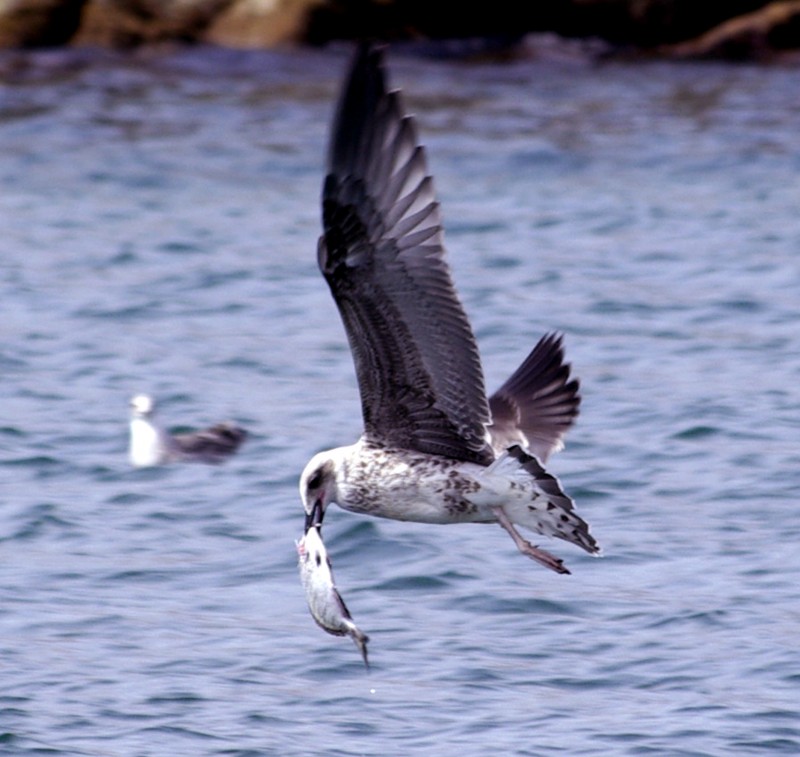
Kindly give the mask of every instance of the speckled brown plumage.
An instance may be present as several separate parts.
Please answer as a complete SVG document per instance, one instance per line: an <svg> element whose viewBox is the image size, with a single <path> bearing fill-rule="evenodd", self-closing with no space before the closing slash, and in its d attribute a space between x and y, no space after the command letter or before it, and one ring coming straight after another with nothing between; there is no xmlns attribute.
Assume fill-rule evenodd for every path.
<svg viewBox="0 0 800 757"><path fill-rule="evenodd" d="M488 399L475 338L454 287L446 261L440 211L413 120L404 114L400 93L387 90L382 48L364 44L358 50L338 105L332 131L322 197L323 234L318 247L318 263L340 312L352 352L361 398L364 432L358 443L316 454L305 467L299 484L306 515L306 529L319 527L330 502L350 511L377 517L435 524L496 522L507 531L521 552L559 574L569 572L560 559L523 539L516 525L572 543L594 555L600 548L557 479L541 465L558 448L579 411L578 383L565 360L561 336L546 334L510 378Z"/></svg>

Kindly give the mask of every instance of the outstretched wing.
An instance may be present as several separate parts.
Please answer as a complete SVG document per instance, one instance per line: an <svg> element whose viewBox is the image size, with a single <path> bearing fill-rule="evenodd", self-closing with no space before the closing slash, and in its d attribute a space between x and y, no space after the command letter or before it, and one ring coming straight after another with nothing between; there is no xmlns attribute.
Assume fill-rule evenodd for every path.
<svg viewBox="0 0 800 757"><path fill-rule="evenodd" d="M477 345L462 306L456 294L446 262L441 221L431 177L427 173L424 150L417 142L413 120L403 114L399 92L387 92L380 47L360 46L338 105L329 147L328 168L322 195L324 233L319 244L319 264L341 314L353 354L360 391L366 437L374 442L487 464L494 458L485 429L490 417Z"/></svg>
<svg viewBox="0 0 800 757"><path fill-rule="evenodd" d="M498 454L513 444L519 444L537 456L544 463L550 454L563 446L562 439L578 414L580 402L578 379L570 378L570 365L565 363L561 337L555 334L546 334L537 344L522 364L489 400L493 421L489 429L493 446Z"/></svg>

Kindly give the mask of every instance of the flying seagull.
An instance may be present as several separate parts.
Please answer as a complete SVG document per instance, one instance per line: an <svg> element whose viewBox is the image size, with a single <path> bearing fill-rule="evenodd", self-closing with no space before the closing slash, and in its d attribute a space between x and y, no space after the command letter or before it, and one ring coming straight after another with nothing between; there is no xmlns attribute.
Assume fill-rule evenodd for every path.
<svg viewBox="0 0 800 757"><path fill-rule="evenodd" d="M306 515L305 530L320 530L327 506L332 502L349 511L392 519L436 524L497 523L509 533L520 552L560 574L569 572L561 560L528 541L515 528L519 526L573 543L594 555L600 548L556 479L542 467L550 454L562 446L562 438L579 412L578 381L570 376L559 335L546 334L514 374L494 395L487 399L476 340L454 288L446 261L440 212L413 119L404 113L399 91L387 91L382 48L363 44L357 51L335 115L322 194L323 233L319 241L318 262L341 315L353 355L362 405L364 433L355 444L315 454L300 477L300 491Z"/></svg>
<svg viewBox="0 0 800 757"><path fill-rule="evenodd" d="M207 429L191 433L172 435L162 428L154 418L155 405L151 396L140 394L133 397L130 402L131 410L130 425L129 458L132 465L136 467L148 467L176 461L194 461L208 463L220 463L233 454L247 437L246 431L230 423L219 423Z"/></svg>

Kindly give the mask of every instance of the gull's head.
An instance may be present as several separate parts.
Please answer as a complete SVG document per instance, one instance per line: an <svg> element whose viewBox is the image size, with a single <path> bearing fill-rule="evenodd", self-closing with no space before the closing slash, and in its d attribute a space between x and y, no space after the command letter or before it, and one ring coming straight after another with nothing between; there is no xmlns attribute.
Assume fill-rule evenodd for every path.
<svg viewBox="0 0 800 757"><path fill-rule="evenodd" d="M154 410L154 401L150 396L143 394L138 394L131 398L130 403L132 417L146 417L152 414Z"/></svg>
<svg viewBox="0 0 800 757"><path fill-rule="evenodd" d="M305 532L314 527L320 527L328 504L336 499L337 489L337 471L340 466L340 459L339 450L334 450L319 453L310 460L301 474L299 488L301 497L306 515Z"/></svg>

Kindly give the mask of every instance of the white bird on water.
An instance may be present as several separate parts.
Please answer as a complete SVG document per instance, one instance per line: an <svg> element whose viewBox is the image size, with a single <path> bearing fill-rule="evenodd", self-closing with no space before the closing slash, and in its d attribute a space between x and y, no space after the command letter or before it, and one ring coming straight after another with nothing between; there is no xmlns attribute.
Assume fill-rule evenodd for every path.
<svg viewBox="0 0 800 757"><path fill-rule="evenodd" d="M219 423L207 429L191 433L172 435L162 428L154 418L155 406L153 399L144 393L133 397L130 402L131 410L129 448L129 460L134 467L149 467L177 461L193 461L209 463L220 463L233 454L247 437L246 431L230 423Z"/></svg>
<svg viewBox="0 0 800 757"><path fill-rule="evenodd" d="M300 477L300 491L306 514L305 530L319 529L331 501L348 511L392 519L436 524L497 523L508 532L522 553L560 574L569 572L561 560L523 538L516 526L568 541L596 556L600 548L556 479L542 467L551 453L562 447L562 438L579 412L578 380L570 378L559 335L546 334L498 392L487 398L476 340L454 288L446 261L440 212L413 119L404 113L399 92L386 90L382 48L363 44L356 54L335 115L322 194L323 234L319 241L318 262L341 315L353 355L362 404L364 431L358 443L314 455Z"/></svg>

